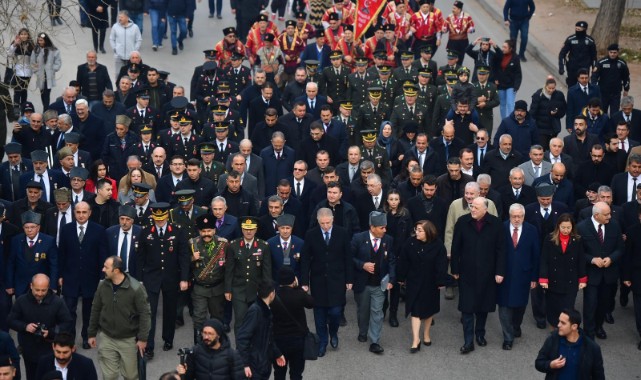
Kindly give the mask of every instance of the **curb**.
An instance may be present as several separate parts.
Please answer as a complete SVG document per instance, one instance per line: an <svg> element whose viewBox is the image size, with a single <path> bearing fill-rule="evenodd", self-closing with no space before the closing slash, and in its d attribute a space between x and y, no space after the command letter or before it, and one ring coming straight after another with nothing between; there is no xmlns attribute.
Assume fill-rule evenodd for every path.
<svg viewBox="0 0 641 380"><path fill-rule="evenodd" d="M536 59L548 72L551 75L557 80L557 86L561 85L565 87L565 76L558 75L558 63L549 57L557 57L558 53L553 54L546 50L536 37L533 36L532 33L528 33L528 42L527 51L532 59ZM499 9L496 4L491 1L485 0L478 0L478 4L498 23L502 26L504 22L502 9Z"/></svg>

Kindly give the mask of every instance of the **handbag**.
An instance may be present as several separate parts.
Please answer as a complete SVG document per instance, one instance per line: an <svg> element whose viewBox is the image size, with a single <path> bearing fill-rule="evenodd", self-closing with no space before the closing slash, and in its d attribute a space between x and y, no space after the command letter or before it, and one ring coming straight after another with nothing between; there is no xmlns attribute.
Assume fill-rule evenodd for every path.
<svg viewBox="0 0 641 380"><path fill-rule="evenodd" d="M17 84L17 79L15 74L14 67L9 65L9 60L7 57L6 66L6 67L3 79L3 83L12 88L16 86Z"/></svg>
<svg viewBox="0 0 641 380"><path fill-rule="evenodd" d="M316 333L312 333L307 327L307 332L305 336L303 350L303 356L305 360L317 360L319 352L320 339ZM280 298L277 298L290 318L292 319L299 328L303 329L303 327L294 317L289 311L285 305Z"/></svg>

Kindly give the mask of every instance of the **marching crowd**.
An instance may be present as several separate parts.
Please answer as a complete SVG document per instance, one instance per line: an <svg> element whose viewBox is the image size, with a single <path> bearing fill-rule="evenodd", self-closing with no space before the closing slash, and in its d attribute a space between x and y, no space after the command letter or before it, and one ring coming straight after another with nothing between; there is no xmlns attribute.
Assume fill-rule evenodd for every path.
<svg viewBox="0 0 641 380"><path fill-rule="evenodd" d="M533 1L507 0L504 13L513 38L501 43L485 36L469 41L475 23L458 0L446 18L431 0L385 3L364 36L355 35L356 5L349 0L328 4L311 0L309 18L295 0L295 19L284 21L284 3L273 1L271 14L240 0L230 3L239 25L223 29L224 36L195 68L190 86L171 83L168 72L142 63L138 16L121 9L111 33L117 77L112 79L95 51L104 52L105 27L94 35L94 48L77 68L77 78L51 103L50 95L63 60L49 36L20 29L7 51L14 64L14 78L0 89L2 122L12 122L11 142L1 147L8 159L0 165L0 329L16 331L27 380L98 378L94 363L74 350L77 335L86 351L97 347L103 379L138 379L139 362L154 359L159 301L162 296L162 351L172 351L176 327L186 325L185 308L192 317L194 346L169 378L270 378L302 378L309 339L305 309L313 309L318 358L339 346L339 328L347 323L344 313L347 294L352 293L357 306L358 341L370 343L369 352L382 355L381 332L386 317L391 328L399 328L399 316L411 317L411 354L431 345L430 328L440 307L442 289L446 300L457 299L464 336L461 355L486 345L485 326L488 314L498 309L505 351L517 344L528 302L538 328L554 330L536 358L536 368L551 378L604 378L602 354L594 339L607 339L604 325L614 323L615 298L625 307L632 293L637 331L641 331L641 115L628 93L631 75L614 44L600 61L586 22L580 20L559 54L559 74L567 73L568 93L558 90L551 75L529 99L515 98L522 81L529 18L534 12ZM171 20L173 54L187 36L186 18L170 15L178 7L194 20L190 0L151 1L155 21ZM0 333L0 378L20 378L20 359L9 334ZM44 107L38 111L26 97L32 75L36 78ZM447 35L447 64L439 65L431 58ZM162 27L152 23L153 51L162 45ZM222 4L210 1L210 17L219 16ZM579 293L583 293L583 313L573 310ZM234 328L235 350L227 334ZM76 332L79 302L82 322ZM278 31L276 14L286 29ZM52 25L59 21L53 5Z"/></svg>

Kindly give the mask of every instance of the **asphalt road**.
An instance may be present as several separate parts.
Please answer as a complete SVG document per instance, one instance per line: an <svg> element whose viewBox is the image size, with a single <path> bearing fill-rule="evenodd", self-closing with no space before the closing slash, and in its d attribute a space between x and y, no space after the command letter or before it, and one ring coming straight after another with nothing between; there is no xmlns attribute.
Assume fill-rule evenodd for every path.
<svg viewBox="0 0 641 380"><path fill-rule="evenodd" d="M443 301L431 333L433 345L413 355L408 354L411 338L409 320L402 319L400 328L392 328L386 323L383 329L381 344L386 350L381 357L368 352L368 344L357 342L356 311L352 294L348 294L346 313L349 323L339 331L340 345L337 350L329 349L327 355L320 360L307 363L305 377L313 379L343 378L347 380L364 378L377 379L399 378L416 379L422 378L437 379L541 379L545 376L534 369L534 359L548 332L537 329L528 308L523 326L523 337L516 340L512 351L501 350L502 337L497 313L490 314L487 325L487 347L477 347L473 353L463 356L457 353L464 340L455 301ZM142 54L144 63L171 72L170 81L188 87L194 66L201 64L203 60L202 50L212 48L222 37L222 28L236 24L226 1L222 20L208 19L207 2L199 2L196 14L194 37L185 40L185 50L172 57L169 40L164 40L165 48L157 52L152 52L149 18L145 17ZM637 361L641 353L636 348L638 341L632 307L621 308L617 305L614 315L617 323L605 326L609 339L598 341L603 351L607 378L617 379L641 379L641 367ZM85 52L92 48L90 31L75 26L69 31L56 33L54 41L62 50L63 67L58 76L58 85L52 93L52 100L62 92L64 84L75 78L76 65L83 63ZM465 11L474 16L477 32L470 37L491 36L496 42L508 39L507 30L492 19L474 2L466 2ZM516 98L530 102L532 93L543 85L547 72L532 58L523 65L523 84ZM163 352L160 331L158 327L156 357L148 366L148 379L155 379L178 364L177 351ZM192 345L191 319L187 316L187 325L178 329L174 343L175 349ZM113 79L113 61L111 55L99 54L98 61L108 66ZM445 50L443 44L435 58L440 65L445 63ZM97 350L84 350L79 347L78 352L97 360ZM39 94L31 92L30 97L40 110ZM440 4L444 15L450 14L449 5ZM313 316L308 312L308 321L313 327ZM581 294L576 307L581 307ZM465 63L472 64L469 56ZM497 106L495 120L499 118ZM158 322L160 327L161 319L160 312Z"/></svg>

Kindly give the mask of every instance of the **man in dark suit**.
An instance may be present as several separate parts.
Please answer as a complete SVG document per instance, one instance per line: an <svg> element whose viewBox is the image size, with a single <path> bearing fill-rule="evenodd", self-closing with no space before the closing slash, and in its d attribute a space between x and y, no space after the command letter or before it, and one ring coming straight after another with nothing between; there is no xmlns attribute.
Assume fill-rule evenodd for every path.
<svg viewBox="0 0 641 380"><path fill-rule="evenodd" d="M572 157L574 166L571 168L573 173L577 172L579 166L584 162L590 160L590 152L593 146L599 143L599 137L587 132L587 118L582 115L576 115L573 119L574 131L569 135L564 137L564 146L563 151Z"/></svg>
<svg viewBox="0 0 641 380"><path fill-rule="evenodd" d="M293 149L297 150L303 138L307 136L310 124L315 120L312 114L307 113L307 106L305 101L295 101L291 112L283 116L278 119L279 123L285 127L291 133L287 142Z"/></svg>
<svg viewBox="0 0 641 380"><path fill-rule="evenodd" d="M318 226L309 230L306 235L304 241L306 242L301 253L301 285L306 292L311 287L314 303L314 316L316 331L320 339L319 357L325 356L327 345L330 339L333 348L338 348L338 331L341 314L346 302L345 290L351 290L353 283L353 268L352 253L350 247L350 237L345 229L333 224L334 220L332 210L325 208L320 208L317 213Z"/></svg>
<svg viewBox="0 0 641 380"><path fill-rule="evenodd" d="M145 355L149 359L154 358L156 317L161 291L163 298L163 318L162 337L164 341L163 350L168 351L172 349L175 329L177 302L179 291L186 291L188 287L190 260L188 241L183 231L178 227L168 221L170 205L166 203L155 203L151 205L153 225L142 228L141 236L146 237L141 239L136 261L137 278L145 284L151 309L152 320Z"/></svg>
<svg viewBox="0 0 641 380"><path fill-rule="evenodd" d="M433 174L436 176L443 174L445 171L445 162L442 157L436 154L435 150L430 147L428 143L428 135L421 133L416 136L415 146L405 153L404 166L408 159L412 158L417 159L422 169L423 173L428 173Z"/></svg>
<svg viewBox="0 0 641 380"><path fill-rule="evenodd" d="M443 240L448 208L450 207L441 199L435 195L437 190L436 179L434 175L429 174L422 178L421 185L422 191L420 195L410 199L407 204L413 223L422 220L428 220L432 222L436 228L439 236Z"/></svg>
<svg viewBox="0 0 641 380"><path fill-rule="evenodd" d="M467 174L462 173L461 168L461 160L457 157L451 155L447 162L447 172L441 175L437 179L437 191L436 195L449 205L456 199L463 197L465 192L465 184L475 181L473 177Z"/></svg>
<svg viewBox="0 0 641 380"><path fill-rule="evenodd" d="M201 174L202 170L200 166L200 160L194 158L187 161L187 178L184 178L175 188L175 192L182 190L195 190L194 199L194 205L201 207L208 207L210 201L215 195L217 191L212 180L206 178Z"/></svg>
<svg viewBox="0 0 641 380"><path fill-rule="evenodd" d="M157 146L151 151L150 160L143 165L143 170L149 173L153 174L158 184L159 179L170 174L170 166L167 157L166 151L162 146Z"/></svg>
<svg viewBox="0 0 641 380"><path fill-rule="evenodd" d="M256 177L258 186L258 194L265 194L265 173L262 158L257 154L252 153L253 145L252 141L249 139L242 139L239 144L239 152L245 158L246 172ZM225 166L227 171L232 171L232 156L230 155L227 159Z"/></svg>
<svg viewBox="0 0 641 380"><path fill-rule="evenodd" d="M313 68L313 72L321 73L323 69L330 66L330 61L329 56L331 52L331 47L326 44L326 39L324 30L321 28L315 31L316 42L307 45L300 57L301 66L306 66L308 73ZM317 79L320 75L316 75Z"/></svg>
<svg viewBox="0 0 641 380"><path fill-rule="evenodd" d="M607 335L603 327L605 315L612 307L611 303L615 301L612 294L620 275L619 262L623 259L624 251L624 244L621 229L616 221L611 222L611 209L605 202L597 202L593 207L592 218L580 222L577 226L578 232L581 236L585 258L588 264L587 268L588 284L584 292L584 306L585 330L588 336L606 339Z"/></svg>
<svg viewBox="0 0 641 380"><path fill-rule="evenodd" d="M70 187L69 179L60 172L54 170L48 169L48 156L45 151L38 150L31 152L32 163L34 169L21 175L20 178L21 198L25 196L28 182L33 181L40 183L43 188L43 200L51 203L54 198L53 193L55 189L63 187Z"/></svg>
<svg viewBox="0 0 641 380"><path fill-rule="evenodd" d="M294 162L293 175L287 179L290 182L293 196L301 202L303 213L303 221L305 226L309 225L308 212L316 206L311 203L311 198L314 191L318 185L306 177L308 166L306 162L301 160Z"/></svg>
<svg viewBox="0 0 641 380"><path fill-rule="evenodd" d="M257 215L258 209L258 203L257 198L242 187L241 180L242 174L235 170L233 170L226 174L225 180L224 182L222 177L218 184L224 183L224 187L218 194L225 199L230 214L238 218L245 216L253 216Z"/></svg>
<svg viewBox="0 0 641 380"><path fill-rule="evenodd" d="M567 95L566 128L570 134L574 128L574 117L580 115L590 99L595 98L600 98L601 96L600 90L598 86L590 83L589 72L586 68L578 69L577 76L577 83L569 88Z"/></svg>
<svg viewBox="0 0 641 380"><path fill-rule="evenodd" d="M290 214L281 214L276 220L278 231L277 235L267 240L272 258L272 277L277 280L280 268L284 266L290 266L296 275L300 279L301 267L300 269L301 252L304 242L300 237L292 234L294 225L296 218Z"/></svg>
<svg viewBox="0 0 641 380"><path fill-rule="evenodd" d="M326 104L320 107L320 121L324 128L326 134L335 138L339 142L338 152L340 161L344 160L346 157L348 145L348 134L346 125L341 121L334 117L331 105Z"/></svg>
<svg viewBox="0 0 641 380"><path fill-rule="evenodd" d="M232 167L232 171L237 171L240 175L240 183L245 191L257 200L262 198L262 194L258 194L258 185L256 177L246 172L246 160L243 155L239 153L235 153L232 157L231 165ZM228 172L220 176L217 187L220 194L225 188L227 184L226 182L230 172Z"/></svg>
<svg viewBox="0 0 641 380"><path fill-rule="evenodd" d="M525 210L522 204L516 203L509 207L509 220L504 222L504 235L506 262L505 279L498 287L497 301L499 308L499 317L503 332L503 350L511 350L514 338L521 336L521 325L529 298L530 290L536 286L539 276L540 241L536 227L528 223L524 223Z"/></svg>
<svg viewBox="0 0 641 380"><path fill-rule="evenodd" d="M73 212L71 193L70 189L64 188L55 190L54 194L55 206L48 209L45 212L41 229L46 234L56 238L56 242L59 246L59 235L61 228L75 220L75 216Z"/></svg>
<svg viewBox="0 0 641 380"><path fill-rule="evenodd" d="M623 266L623 284L631 289L635 303L634 305L636 328L641 336L641 307L636 305L641 305L641 224L637 223L627 230L627 237L625 243L625 254ZM641 341L637 347L641 351ZM640 214L637 210L637 221Z"/></svg>
<svg viewBox="0 0 641 380"><path fill-rule="evenodd" d="M396 276L396 268L393 238L386 234L387 219L385 212L373 211L367 216L369 228L353 236L351 240L351 248L354 264L354 296L357 303L357 312L359 333L357 338L361 342L366 342L368 337L371 341L369 351L376 354L382 354L384 350L379 343L384 319L383 306L386 296L385 290L390 290L395 282Z"/></svg>
<svg viewBox="0 0 641 380"><path fill-rule="evenodd" d="M554 138L550 139L549 150L545 151L543 160L554 164L560 162L564 163L566 167L568 179L573 179L575 165L574 164L574 159L568 154L563 151L565 144L564 140L555 136Z"/></svg>
<svg viewBox="0 0 641 380"><path fill-rule="evenodd" d="M240 229L237 218L226 213L227 207L226 199L221 196L216 196L211 203L211 212L216 219L216 235L231 241L241 236Z"/></svg>
<svg viewBox="0 0 641 380"><path fill-rule="evenodd" d="M72 116L73 131L81 134L82 136L79 147L84 150L90 153L91 157L96 158L100 157L101 151L107 135L112 131L106 129L102 120L90 112L88 103L86 99L81 99L76 102L76 115Z"/></svg>
<svg viewBox="0 0 641 380"><path fill-rule="evenodd" d="M52 204L45 201L44 200L43 192L41 183L33 181L27 182L27 196L16 201L10 204L10 212L9 220L13 223L20 223L22 214L27 211L32 211L41 215L43 217L47 210L53 206Z"/></svg>
<svg viewBox="0 0 641 380"><path fill-rule="evenodd" d="M488 312L493 312L496 307L496 285L502 283L506 272L506 267L504 227L499 218L487 213L488 203L482 196L474 199L470 208L470 213L459 218L455 225L451 253L451 274L459 282L459 301L458 308L462 313L462 319L465 343L460 350L461 354L466 354L474 350L474 335L478 345L483 347L487 345L485 338L485 324Z"/></svg>
<svg viewBox="0 0 641 380"><path fill-rule="evenodd" d="M1 198L11 202L15 201L23 197L20 185L20 176L32 169L32 164L31 160L21 157L22 145L16 142L12 142L5 145L5 150L8 160L0 164L0 182Z"/></svg>
<svg viewBox="0 0 641 380"><path fill-rule="evenodd" d="M384 207L388 193L383 189L383 185L380 177L376 174L369 174L367 177L367 194L354 200L354 205L357 211L361 231L367 231L370 227L370 213L373 211L379 211L384 212Z"/></svg>
<svg viewBox="0 0 641 380"><path fill-rule="evenodd" d="M524 160L521 154L512 148L512 136L505 134L499 137L499 146L485 155L484 161L481 167L482 172L488 174L492 177L492 187L496 189L509 183L509 173L511 169L521 164Z"/></svg>
<svg viewBox="0 0 641 380"><path fill-rule="evenodd" d="M574 206L574 190L572 182L569 179L565 178L566 170L564 163L557 163L552 166L551 174L540 177L535 180L531 186L535 188L541 184L546 184L555 186L556 188L554 195L554 200L563 203L571 210Z"/></svg>
<svg viewBox="0 0 641 380"><path fill-rule="evenodd" d="M163 176L158 180L155 193L156 200L160 202L166 202L170 203L174 201L173 195L176 185L185 178L187 177L185 173L186 169L184 157L179 156L173 156L170 160L169 171L170 169L170 175Z"/></svg>
<svg viewBox="0 0 641 380"><path fill-rule="evenodd" d="M130 130L131 119L125 115L118 115L116 119L116 124L115 131L111 133L106 137L100 156L107 167L111 177L118 180L128 173L127 160L129 156L133 154L134 147L139 141L138 136Z"/></svg>
<svg viewBox="0 0 641 380"><path fill-rule="evenodd" d="M476 142L467 147L473 152L474 156L474 168L475 172L478 172L484 160L486 154L494 149L490 142L490 138L488 132L484 129L479 129L475 136Z"/></svg>
<svg viewBox="0 0 641 380"><path fill-rule="evenodd" d="M641 155L631 155L628 160L627 172L615 174L612 180L611 186L613 194L613 203L617 205L622 205L626 202L636 200L636 189L639 184L641 184Z"/></svg>
<svg viewBox="0 0 641 380"><path fill-rule="evenodd" d="M106 241L105 229L100 225L89 220L91 213L91 208L87 202L81 202L74 206L75 221L63 226L60 232L60 237L58 261L60 278L59 285L62 291L62 295L72 317L75 336L76 316L76 311L79 298L82 298L82 336L84 349L89 349L87 332L93 299L102 271L102 265L107 257L107 253L104 242Z"/></svg>
<svg viewBox="0 0 641 380"><path fill-rule="evenodd" d="M66 374L66 379L70 380L75 379L97 380L98 378L96 369L92 359L77 353L73 335L67 332L62 332L54 336L52 347L53 352L42 357L38 362L36 374L36 379L44 379L46 374L61 369L65 370Z"/></svg>
<svg viewBox="0 0 641 380"><path fill-rule="evenodd" d="M69 132L64 134L64 141L66 146L71 149L73 155L74 161L74 166L90 169L93 163L91 154L87 151L79 149L79 145L81 138L81 134L74 132Z"/></svg>
<svg viewBox="0 0 641 380"><path fill-rule="evenodd" d="M325 131L322 123L318 121L311 122L309 136L304 137L296 154L297 159L302 160L310 164L315 163L317 153L324 150L329 156L330 161L327 163L334 166L340 163L339 146L339 141L332 136L328 135Z"/></svg>
<svg viewBox="0 0 641 380"><path fill-rule="evenodd" d="M327 98L323 95L319 95L318 91L318 84L313 82L308 82L305 89L306 95L300 96L294 99L294 102L304 102L306 106L306 112L312 115L314 120L320 119L320 112L322 106L327 104Z"/></svg>
<svg viewBox="0 0 641 380"><path fill-rule="evenodd" d="M69 86L64 89L62 96L45 108L57 111L58 115L67 114L71 116L76 115L76 107L75 103L77 98L76 91L74 87Z"/></svg>
<svg viewBox="0 0 641 380"><path fill-rule="evenodd" d="M453 125L447 122L441 131L441 135L433 138L429 145L440 157L444 158L443 162L444 164L450 159L448 158L458 157L460 149L461 149L465 146L465 142L461 139L455 136L455 129Z"/></svg>
<svg viewBox="0 0 641 380"><path fill-rule="evenodd" d="M621 111L611 110L610 127L610 131L614 130L621 120L625 121L628 125L630 132L630 139L638 141L641 141L641 110L634 108L634 99L630 96L624 96L621 100Z"/></svg>
<svg viewBox="0 0 641 380"><path fill-rule="evenodd" d="M276 95L275 85L270 82L266 82L261 89L261 95L255 98L248 103L248 110L247 127L248 135L251 136L256 125L256 124L264 119L265 112L268 108L272 108L276 109L278 116L282 116L282 107L280 101Z"/></svg>
<svg viewBox="0 0 641 380"><path fill-rule="evenodd" d="M273 237L279 233L278 229L277 218L283 214L284 205L282 199L276 195L272 195L266 200L268 212L260 217L258 220L258 232L256 236L262 240L266 241Z"/></svg>
<svg viewBox="0 0 641 380"><path fill-rule="evenodd" d="M134 223L136 212L134 208L130 206L124 205L119 207L119 224L110 227L106 229L106 250L109 257L114 256L121 257L123 265L122 272L131 274L132 275L137 273L136 266L136 255L140 242L142 227Z"/></svg>
<svg viewBox="0 0 641 380"><path fill-rule="evenodd" d="M502 215L498 216L503 220L509 219L509 210L511 205L515 203L526 205L536 201L536 196L534 188L524 184L524 178L525 178L523 169L516 167L510 170L509 183L496 190L500 192L502 203Z"/></svg>
<svg viewBox="0 0 641 380"><path fill-rule="evenodd" d="M0 243L2 246L0 249L0 266L6 270L0 273L0 289L6 289L0 295L0 330L4 331L8 331L7 316L11 308L12 302L12 298L6 290L9 288L7 283L6 272L8 260L11 250L11 242L14 236L20 233L20 229L15 225L8 222L6 218L6 210L3 205L0 205Z"/></svg>
<svg viewBox="0 0 641 380"><path fill-rule="evenodd" d="M265 179L265 195L268 196L275 194L279 180L287 177L294 165L295 159L295 152L292 148L285 146L285 135L281 132L274 132L271 139L271 146L266 147L259 153L263 164L263 170L266 174Z"/></svg>

